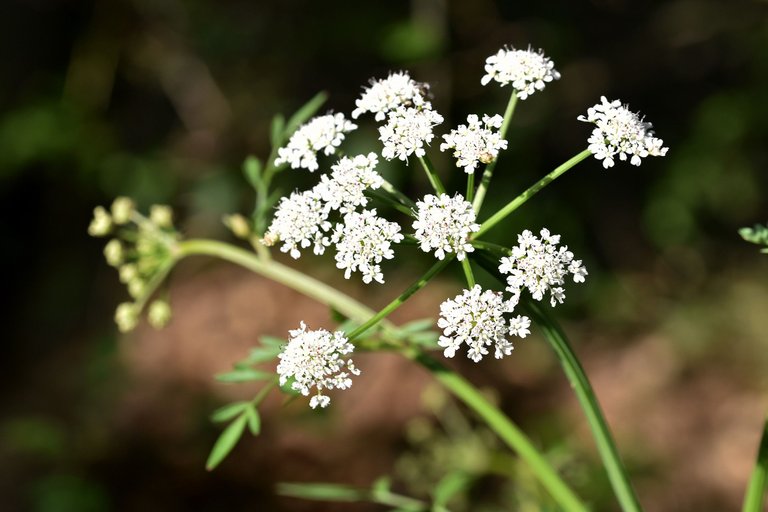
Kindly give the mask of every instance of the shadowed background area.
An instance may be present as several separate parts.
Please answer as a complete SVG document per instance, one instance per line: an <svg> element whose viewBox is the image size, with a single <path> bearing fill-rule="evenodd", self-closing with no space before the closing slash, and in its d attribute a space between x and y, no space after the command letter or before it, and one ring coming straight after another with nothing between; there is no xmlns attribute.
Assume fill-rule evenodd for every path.
<svg viewBox="0 0 768 512"><path fill-rule="evenodd" d="M544 191L486 238L510 246L521 229L551 228L585 263L591 274L585 285L568 288L569 303L556 309L593 381L645 507L652 511L734 510L740 502L768 403L768 259L738 237L737 228L768 219L766 167L768 163L768 6L765 2L688 0L661 2L600 1L535 3L431 0L404 2L148 0L7 0L0 7L0 187L4 316L0 426L0 507L4 510L64 511L158 510L380 510L369 505L308 503L274 496L276 481L332 481L366 486L384 473L398 476L401 490L417 493L430 489L443 467L472 463L491 474L469 495L465 510L535 510L542 493L526 472L466 413L429 386L429 375L394 355L361 355L362 376L322 414L310 412L301 399L284 407L276 395L263 406L263 435L244 439L220 469L206 473L204 460L220 429L208 420L210 411L229 400L252 396L253 387L217 384L211 376L226 370L265 334L284 336L302 320L313 326L333 326L327 308L233 266L199 259L186 262L172 275L170 292L175 318L163 332L143 325L128 337L116 336L111 315L126 293L102 258L102 242L85 234L93 208L119 195L133 196L143 208L158 201L173 205L184 235L230 239L220 216L252 208L253 197L239 170L246 155L267 156L270 118L278 113L290 114L321 89L331 96L324 109L349 113L367 80L401 68L432 85L435 107L447 118L438 135L465 120L468 113L502 113L509 90L480 85L484 59L505 44L545 49L563 77L519 105L485 208L491 212L560 163L585 148L590 127L575 120L603 95L620 99L647 117L670 150L668 156L606 170L591 158ZM598 511L617 509L580 410L547 347L536 332L505 361L455 362L474 383L489 388L507 413L527 431ZM430 264L414 251L388 270L386 287L343 280L330 259L304 256L295 265L376 306L382 306ZM446 274L395 315L396 321L437 316L439 302L460 290L459 276ZM427 193L426 178L413 164L381 166L412 198ZM374 124L364 121L345 146L348 153L376 151ZM462 190L465 174L435 148L432 155L450 190ZM308 186L316 177L295 170L279 176L281 190ZM512 485L492 474L516 474Z"/></svg>

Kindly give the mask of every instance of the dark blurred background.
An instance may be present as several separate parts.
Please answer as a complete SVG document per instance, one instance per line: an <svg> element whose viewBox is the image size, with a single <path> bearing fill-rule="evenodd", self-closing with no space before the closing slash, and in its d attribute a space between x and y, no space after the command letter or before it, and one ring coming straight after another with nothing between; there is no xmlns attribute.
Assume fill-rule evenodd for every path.
<svg viewBox="0 0 768 512"><path fill-rule="evenodd" d="M445 415L473 418L423 394L429 376L394 356L361 356L366 374L324 414L309 414L304 403L281 407L278 396L264 405L264 435L243 440L229 460L211 474L204 470L205 457L219 431L207 418L216 406L254 391L214 383L211 375L225 370L265 333L282 336L300 320L329 325L328 311L293 293L225 264L191 260L178 269L170 286L175 320L160 333L143 326L131 336L117 337L111 314L126 294L101 256L103 242L85 234L93 207L120 195L134 196L143 207L159 201L174 205L181 228L188 236L230 237L219 221L223 213L250 210L253 199L239 169L247 154L267 156L270 117L292 112L321 89L331 94L325 110L349 112L367 79L405 68L432 85L435 106L446 118L441 134L473 113L502 113L508 90L480 86L484 59L505 44L545 49L563 77L519 105L487 205L489 211L586 146L590 128L575 119L604 94L643 112L670 149L668 156L605 170L591 158L543 192L488 238L511 245L520 229L550 227L584 260L591 274L585 286L568 288L569 304L556 308L594 381L645 506L653 511L732 510L739 505L768 403L768 259L736 236L737 228L767 220L768 62L768 6L765 2L708 0L553 2L415 0L408 2L145 0L5 0L0 8L0 208L2 214L3 322L0 399L0 509L41 511L184 510L380 510L368 506L304 503L274 496L275 481L333 481L366 485L382 474L400 474L403 492L431 488L430 473L413 468L467 457L454 454L463 445L473 455L504 452L476 428L455 429ZM598 511L616 509L584 421L552 355L538 335L519 344L512 359L457 366L477 384L492 387L499 402L551 456ZM465 510L537 510L539 491L521 467L511 490L491 476L465 503ZM306 256L296 264L375 304L384 304L428 262L416 255L381 287L363 288L341 279L331 264ZM461 285L448 276L415 298L396 318L435 317L439 303ZM427 192L420 169L388 164L384 170L413 196ZM367 122L348 141L349 152L373 150L374 126ZM442 155L434 156L452 188L460 190L465 175ZM279 177L282 190L308 183L306 174L295 172ZM448 460L423 446L443 439Z"/></svg>

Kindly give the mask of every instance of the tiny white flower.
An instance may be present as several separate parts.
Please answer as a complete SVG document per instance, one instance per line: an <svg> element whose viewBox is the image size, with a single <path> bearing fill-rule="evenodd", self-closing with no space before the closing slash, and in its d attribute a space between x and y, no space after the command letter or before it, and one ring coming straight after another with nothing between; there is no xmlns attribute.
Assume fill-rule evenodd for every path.
<svg viewBox="0 0 768 512"><path fill-rule="evenodd" d="M463 260L467 253L475 250L469 242L469 235L479 230L480 226L476 222L476 217L472 204L467 201L459 194L453 197L441 193L440 196L426 195L423 200L416 203L416 214L417 218L413 225L415 232L414 236L420 244L421 251L428 252L434 251L435 256L440 260L444 259L446 253L455 253L459 261Z"/></svg>
<svg viewBox="0 0 768 512"><path fill-rule="evenodd" d="M443 117L438 113L430 108L400 107L389 112L387 118L387 123L379 128L380 139L383 144L382 156L389 161L396 158L406 162L410 155L414 154L418 157L424 156L425 152L424 145L430 143L433 137L433 127L443 122Z"/></svg>
<svg viewBox="0 0 768 512"><path fill-rule="evenodd" d="M580 260L575 260L572 252L568 251L567 246L558 247L560 240L560 235L552 235L546 228L540 231L541 238L536 237L531 231L526 230L518 236L518 245L512 248L512 256L500 258L499 272L507 275L507 290L512 293L515 301L519 298L522 289L527 288L535 300L541 301L545 293L550 292L550 302L553 307L564 301L565 297L563 286L566 278L570 273L575 283L584 282L587 275L587 271Z"/></svg>
<svg viewBox="0 0 768 512"><path fill-rule="evenodd" d="M303 192L294 192L288 197L281 198L274 217L262 241L266 245L272 245L278 241L282 242L281 251L288 253L295 259L301 256L300 250L312 246L315 254L323 254L330 242L327 233L333 225L328 221L329 210L316 192L311 190Z"/></svg>
<svg viewBox="0 0 768 512"><path fill-rule="evenodd" d="M429 85L414 81L407 72L396 72L389 75L386 79L376 80L371 80L371 86L366 88L362 96L356 100L356 107L351 114L353 119L357 119L362 114L368 112L375 114L376 121L384 121L387 113L401 106L410 107L419 107L430 104L424 99Z"/></svg>
<svg viewBox="0 0 768 512"><path fill-rule="evenodd" d="M332 210L340 210L342 214L352 211L358 206L366 206L368 201L363 192L368 189L374 190L380 188L383 182L382 177L374 170L378 164L378 157L374 152L367 155L358 155L352 158L343 157L333 166L331 175L321 175L321 182L313 188Z"/></svg>
<svg viewBox="0 0 768 512"><path fill-rule="evenodd" d="M663 141L653 136L652 124L644 121L637 113L632 112L618 100L608 101L606 97L602 95L601 102L588 109L586 116L579 116L578 120L596 125L588 140L589 144L588 148L594 155L596 159L603 161L603 166L607 169L615 164L614 158L617 154L620 161L625 161L629 156L631 164L639 166L642 158L649 156L665 156L669 148L663 146Z"/></svg>
<svg viewBox="0 0 768 512"><path fill-rule="evenodd" d="M278 357L280 361L277 366L280 385L284 385L289 379L293 378L292 389L308 397L313 387L315 392L310 401L311 408L326 407L330 402L330 398L322 391L333 389L346 389L352 386L351 375L359 375L360 371L355 366L351 358L344 357L354 352L354 347L347 339L342 331L330 332L324 329L309 330L303 321L298 329L289 331L290 339Z"/></svg>
<svg viewBox="0 0 768 512"><path fill-rule="evenodd" d="M336 245L337 253L335 257L337 268L345 270L344 278L349 279L352 272L357 271L362 273L363 282L367 284L374 280L380 283L384 283L383 275L379 265L383 259L391 259L395 256L390 244L400 242L404 238L400 231L400 225L376 216L376 210L364 210L360 212L350 212L345 215L342 223L338 223L333 234L332 241Z"/></svg>
<svg viewBox="0 0 768 512"><path fill-rule="evenodd" d="M560 73L554 69L554 64L551 59L545 56L542 51L536 52L530 49L526 50L517 50L513 48L504 48L486 59L485 70L486 74L481 78L481 85L487 85L492 79L504 86L510 83L516 91L519 98L523 100L537 91L543 89L547 83L560 78Z"/></svg>
<svg viewBox="0 0 768 512"><path fill-rule="evenodd" d="M278 157L273 164L277 166L287 163L293 168L305 168L312 172L319 167L316 156L321 151L326 155L333 154L343 141L346 134L356 129L357 125L346 119L342 113L338 113L315 117L300 127L290 138L287 145L278 149Z"/></svg>
<svg viewBox="0 0 768 512"><path fill-rule="evenodd" d="M503 139L498 132L503 122L503 118L497 114L492 117L484 115L481 123L477 115L472 114L467 117L467 125L462 125L443 136L444 142L440 147L441 152L453 148L453 155L457 160L456 167L463 167L466 174L473 174L477 166L478 162L487 164L496 159L500 149L507 149L507 141Z"/></svg>
<svg viewBox="0 0 768 512"><path fill-rule="evenodd" d="M476 285L470 290L466 290L455 298L444 301L440 307L441 314L437 325L444 331L438 342L444 349L444 357L453 357L463 343L467 346L469 358L478 363L489 351L489 347L494 347L494 357L498 359L511 354L514 345L507 339L511 334L524 338L529 334L530 319L520 315L507 322L503 315L514 310L515 302L504 299L501 292L489 290L483 291L480 285Z"/></svg>

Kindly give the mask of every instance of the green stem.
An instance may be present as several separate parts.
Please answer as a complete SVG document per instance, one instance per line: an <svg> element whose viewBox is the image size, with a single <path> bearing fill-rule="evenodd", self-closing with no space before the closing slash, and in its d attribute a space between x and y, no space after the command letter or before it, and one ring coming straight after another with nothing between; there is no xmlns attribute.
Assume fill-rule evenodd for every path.
<svg viewBox="0 0 768 512"><path fill-rule="evenodd" d="M369 196L378 199L383 202L394 208L404 214L412 217L415 216L414 210L404 205L399 201L390 195L384 192L377 190L367 190L365 193Z"/></svg>
<svg viewBox="0 0 768 512"><path fill-rule="evenodd" d="M382 189L397 199L398 202L412 210L415 210L416 206L415 202L413 201L407 196L400 191L393 185L384 178L382 183L381 188Z"/></svg>
<svg viewBox="0 0 768 512"><path fill-rule="evenodd" d="M431 184L435 191L439 194L443 194L446 192L444 187L431 162L431 161L426 154L424 156L418 157L424 169Z"/></svg>
<svg viewBox="0 0 768 512"><path fill-rule="evenodd" d="M357 328L348 335L348 339L351 341L365 333L369 329L390 314L404 303L410 297L425 286L428 282L448 265L453 257L447 257L435 263L426 273L410 286L399 296Z"/></svg>
<svg viewBox="0 0 768 512"><path fill-rule="evenodd" d="M281 264L277 261L260 259L251 252L229 244L212 240L191 239L177 243L177 259L192 255L205 255L214 256L242 266L256 273L269 278L333 308L352 318L367 319L376 313L343 293L330 286L303 273ZM385 332L393 333L395 327L385 321L382 325Z"/></svg>
<svg viewBox="0 0 768 512"><path fill-rule="evenodd" d="M746 492L742 512L760 512L764 510L763 506L768 469L768 420L766 420L758 449L757 459Z"/></svg>
<svg viewBox="0 0 768 512"><path fill-rule="evenodd" d="M588 149L578 154L567 161L545 176L481 224L480 230L473 235L476 238L494 226L526 202L537 193L568 170L592 154Z"/></svg>
<svg viewBox="0 0 768 512"><path fill-rule="evenodd" d="M475 412L496 432L506 445L513 449L528 466L547 490L558 503L563 510L584 512L588 510L585 506L554 470L544 456L540 454L528 437L497 408L486 399L472 384L456 373L448 369L436 360L423 353L415 353L410 356L429 370L438 381Z"/></svg>
<svg viewBox="0 0 768 512"><path fill-rule="evenodd" d="M580 362L559 325L546 313L542 307L532 301L528 301L521 306L527 311L532 319L542 330L546 339L554 350L575 393L585 414L610 481L622 509L626 512L638 512L642 510L635 493L631 485L609 428L590 382Z"/></svg>
<svg viewBox="0 0 768 512"><path fill-rule="evenodd" d="M466 197L465 196L466 201L471 202L473 201L474 193L474 172L469 174L468 174L467 178Z"/></svg>
<svg viewBox="0 0 768 512"><path fill-rule="evenodd" d="M419 351L411 350L406 355L431 371L442 385L480 415L500 438L527 463L536 477L565 511L586 512L587 508L553 469L522 431L468 382ZM271 260L263 261L252 253L225 243L209 240L186 240L176 246L177 259L198 254L214 256L240 265L252 271L285 285L337 310L348 317L361 321L370 318L375 312L335 289L302 273ZM382 336L398 343L401 338L396 327L382 319Z"/></svg>
<svg viewBox="0 0 768 512"><path fill-rule="evenodd" d="M485 169L473 203L473 208L476 214L479 214L481 208L499 156L488 164ZM508 128L514 113L518 97L515 91L513 90L506 108L502 125L499 132L500 138L505 139Z"/></svg>
<svg viewBox="0 0 768 512"><path fill-rule="evenodd" d="M467 282L468 288L472 289L475 285L475 279L472 271L470 261L469 263L469 258L465 257L461 262L462 266L465 276Z"/></svg>

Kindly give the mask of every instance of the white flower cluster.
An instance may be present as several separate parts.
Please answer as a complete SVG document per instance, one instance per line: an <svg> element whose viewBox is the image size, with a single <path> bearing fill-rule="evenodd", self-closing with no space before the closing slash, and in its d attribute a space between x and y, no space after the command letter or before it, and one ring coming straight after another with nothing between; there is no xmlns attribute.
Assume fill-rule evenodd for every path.
<svg viewBox="0 0 768 512"><path fill-rule="evenodd" d="M301 256L300 250L312 246L314 253L318 255L323 254L330 241L326 233L332 226L328 219L330 211L319 195L313 189L302 192L294 192L288 197L281 198L273 220L264 236L263 243L270 246L279 240L283 242L280 250L291 255L295 260Z"/></svg>
<svg viewBox="0 0 768 512"><path fill-rule="evenodd" d="M554 63L540 51L536 53L530 49L526 50L519 50L504 48L486 59L485 70L486 74L481 78L481 85L487 85L492 79L498 82L503 86L509 84L516 90L519 98L523 100L538 90L543 90L547 83L560 78L560 73L554 69Z"/></svg>
<svg viewBox="0 0 768 512"><path fill-rule="evenodd" d="M433 137L433 127L443 122L443 117L438 113L430 108L401 107L389 112L386 124L379 128L380 139L383 144L382 156L386 159L391 160L395 158L406 161L411 154L421 157L425 155L424 145L430 143Z"/></svg>
<svg viewBox="0 0 768 512"><path fill-rule="evenodd" d="M317 154L320 150L326 155L332 155L343 141L346 134L356 129L357 125L346 119L342 113L338 113L315 117L300 127L290 138L287 145L278 149L278 157L273 164L277 166L287 163L293 168L305 168L312 172L318 169Z"/></svg>
<svg viewBox="0 0 768 512"><path fill-rule="evenodd" d="M479 162L486 165L497 158L500 149L507 149L507 141L502 138L498 132L502 125L503 119L499 114L492 117L484 115L481 123L477 115L472 114L467 117L467 125L462 125L443 136L444 142L440 147L441 152L453 148L453 155L457 160L457 167L463 167L466 174L473 174Z"/></svg>
<svg viewBox="0 0 768 512"><path fill-rule="evenodd" d="M650 156L665 156L669 148L663 146L663 140L653 136L652 125L646 122L636 114L632 112L618 100L608 101L605 96L601 96L601 102L588 109L586 116L579 116L578 120L596 124L588 140L589 144L588 148L598 160L603 160L604 169L614 166L614 158L617 154L620 161L626 161L630 156L630 163L637 166L641 165L641 159Z"/></svg>
<svg viewBox="0 0 768 512"><path fill-rule="evenodd" d="M500 292L489 290L483 291L480 285L476 285L470 290L465 290L462 294L441 303L441 315L437 325L444 331L438 342L444 349L444 357L453 357L462 344L466 344L469 358L478 363L488 352L488 347L495 347L494 356L498 359L511 354L514 345L506 338L513 335L523 338L530 334L530 318L520 315L507 321L503 314L512 312L516 303L511 300L505 300Z"/></svg>
<svg viewBox="0 0 768 512"><path fill-rule="evenodd" d="M360 371L355 366L352 360L344 357L353 352L354 348L342 331L330 332L324 329L308 330L302 321L299 329L291 330L288 344L278 356L280 360L277 366L280 385L284 385L290 378L294 379L290 387L305 396L309 395L312 388L317 390L310 400L310 408L327 407L331 398L323 394L324 390L349 388L353 384L350 375L359 375Z"/></svg>
<svg viewBox="0 0 768 512"><path fill-rule="evenodd" d="M321 181L312 189L302 192L293 192L290 197L281 199L272 222L261 242L269 246L282 241L281 251L289 253L294 258L301 257L301 250L312 246L315 254L323 254L328 246L335 245L337 267L344 270L346 279L350 278L352 272L359 271L365 284L375 281L383 284L384 280L379 264L385 259L392 259L394 255L391 245L403 240L399 225L377 216L376 210L355 211L359 207L365 207L368 201L364 194L366 189L377 189L383 184L383 178L374 170L379 161L375 153L350 157L343 157L333 166L331 175L321 175ZM332 212L337 210L343 215L342 221L334 225L329 219Z"/></svg>
<svg viewBox="0 0 768 512"><path fill-rule="evenodd" d="M380 188L383 183L383 179L375 170L379 160L374 152L367 155L358 155L352 158L343 157L331 167L332 171L331 175L322 175L320 183L314 189L332 210L339 210L343 213L352 212L356 206L367 206L367 199L363 192L367 189L374 190Z"/></svg>
<svg viewBox="0 0 768 512"><path fill-rule="evenodd" d="M390 222L376 215L376 210L364 210L360 212L350 212L345 215L342 223L337 224L332 239L336 245L337 253L335 257L337 268L345 270L344 278L349 279L353 271L361 271L363 282L367 284L374 280L380 283L384 283L383 276L379 264L384 259L391 259L395 256L390 244L402 241L404 237L400 232L400 226L394 222Z"/></svg>
<svg viewBox="0 0 768 512"><path fill-rule="evenodd" d="M453 197L441 193L440 196L426 195L423 200L416 203L416 213L417 219L412 225L415 230L414 236L420 244L421 251L430 252L434 249L436 258L443 260L446 253L455 253L459 261L463 260L468 252L472 252L474 248L469 242L469 235L479 230L480 226L476 222L476 216L471 203L467 201L459 194Z"/></svg>
<svg viewBox="0 0 768 512"><path fill-rule="evenodd" d="M356 100L356 107L351 114L353 119L357 119L362 114L368 112L375 114L375 121L384 121L387 113L400 107L422 107L431 108L425 98L425 93L428 88L427 84L420 83L413 80L407 72L397 72L391 74L385 79L371 81L371 86L365 90L362 96Z"/></svg>
<svg viewBox="0 0 768 512"><path fill-rule="evenodd" d="M501 258L499 271L504 274L508 274L507 281L507 290L513 294L514 301L518 299L523 288L527 288L535 300L541 301L548 290L550 295L550 302L553 307L564 301L565 295L562 287L568 274L572 275L573 281L577 283L584 282L587 275L587 271L580 260L575 260L572 252L568 251L567 246L557 247L560 241L560 235L551 235L547 228L540 231L541 238L536 237L531 231L526 230L518 236L518 245L512 248L512 256Z"/></svg>

